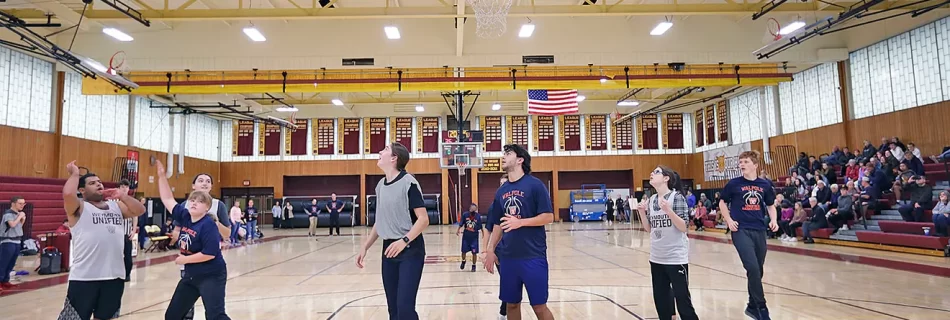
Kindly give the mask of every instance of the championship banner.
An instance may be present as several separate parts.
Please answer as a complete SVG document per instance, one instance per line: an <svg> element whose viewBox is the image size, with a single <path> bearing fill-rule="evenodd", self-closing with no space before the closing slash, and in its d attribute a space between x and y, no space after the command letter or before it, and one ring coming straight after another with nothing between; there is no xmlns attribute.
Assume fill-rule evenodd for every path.
<svg viewBox="0 0 950 320"><path fill-rule="evenodd" d="M421 117L421 125L417 127L418 132L417 135L417 152L424 153L435 153L439 152L440 124L440 117Z"/></svg>
<svg viewBox="0 0 950 320"><path fill-rule="evenodd" d="M633 122L631 118L627 118L618 123L612 123L613 128L612 132L613 138L611 145L614 150L633 150Z"/></svg>
<svg viewBox="0 0 950 320"><path fill-rule="evenodd" d="M315 119L311 123L312 128L313 154L316 155L331 155L335 153L335 119L330 118L328 119Z"/></svg>
<svg viewBox="0 0 950 320"><path fill-rule="evenodd" d="M387 118L370 118L364 122L364 153L376 153L386 147L388 137L387 132Z"/></svg>
<svg viewBox="0 0 950 320"><path fill-rule="evenodd" d="M413 138L413 131L412 129L414 118L410 117L393 117L391 120L391 136L391 140L402 144L411 152L413 145L412 136Z"/></svg>
<svg viewBox="0 0 950 320"><path fill-rule="evenodd" d="M528 116L508 116L507 129L507 135L509 144L516 144L521 146L526 149L528 145L529 128L528 121Z"/></svg>
<svg viewBox="0 0 950 320"><path fill-rule="evenodd" d="M239 155L239 140L240 134L239 136L240 128L239 124L243 121L236 121L232 120L232 156L236 156Z"/></svg>
<svg viewBox="0 0 950 320"><path fill-rule="evenodd" d="M663 136L663 143L664 149L684 149L683 135L684 129L683 114L676 113L674 114L667 114L664 122L665 132Z"/></svg>
<svg viewBox="0 0 950 320"><path fill-rule="evenodd" d="M297 129L288 129L285 133L285 154L290 155L307 155L306 145L307 135L308 137L310 128L309 128L307 119L295 119L294 124Z"/></svg>
<svg viewBox="0 0 950 320"><path fill-rule="evenodd" d="M258 155L264 155L265 153L265 147L266 143L265 134L266 129L264 123L259 123L257 124L258 128Z"/></svg>
<svg viewBox="0 0 950 320"><path fill-rule="evenodd" d="M747 141L746 143L720 148L703 152L705 181L716 181L727 180L741 175L738 165L738 157L742 152L751 150L751 144Z"/></svg>
<svg viewBox="0 0 950 320"><path fill-rule="evenodd" d="M717 103L717 119L719 126L719 142L728 141L729 124L728 123L728 108L727 101L725 99Z"/></svg>
<svg viewBox="0 0 950 320"><path fill-rule="evenodd" d="M560 151L579 151L581 148L580 138L581 134L580 115L563 115L559 116L560 120L561 138Z"/></svg>
<svg viewBox="0 0 950 320"><path fill-rule="evenodd" d="M262 132L262 144L260 148L263 152L263 155L271 156L280 154L281 130L281 126L278 124L267 123L262 125L264 129Z"/></svg>
<svg viewBox="0 0 950 320"><path fill-rule="evenodd" d="M338 131L339 135L339 139L338 140L340 144L339 149L339 154L359 154L360 152L359 148L361 131L362 129L360 124L362 120L359 118L342 118L339 120L342 124L342 128Z"/></svg>
<svg viewBox="0 0 950 320"><path fill-rule="evenodd" d="M554 116L538 115L533 116L534 130L534 151L554 151L555 129L554 120Z"/></svg>
<svg viewBox="0 0 950 320"><path fill-rule="evenodd" d="M649 150L655 150L659 149L659 133L658 114L646 114L639 117L642 122L642 130L639 136L642 137L642 149Z"/></svg>
<svg viewBox="0 0 950 320"><path fill-rule="evenodd" d="M704 145L704 119L703 115L705 109L701 108L695 112L695 119L694 119L696 126L695 133L696 131L696 147L700 147Z"/></svg>
<svg viewBox="0 0 950 320"><path fill-rule="evenodd" d="M480 127L483 131L484 137L483 147L485 152L502 151L503 142L502 141L502 116L480 116Z"/></svg>
<svg viewBox="0 0 950 320"><path fill-rule="evenodd" d="M643 138L643 121L640 116L635 119L636 125L636 129L639 134L637 136L637 149L641 149L640 150L644 149Z"/></svg>
<svg viewBox="0 0 950 320"><path fill-rule="evenodd" d="M586 124L586 142L587 150L607 150L607 115L600 114L602 115L587 115Z"/></svg>
<svg viewBox="0 0 950 320"><path fill-rule="evenodd" d="M714 109L715 105L710 105L705 108L706 137L707 144L713 144L716 142L715 121L715 114Z"/></svg>
<svg viewBox="0 0 950 320"><path fill-rule="evenodd" d="M240 156L253 156L253 150L255 142L254 139L255 124L253 120L240 120L232 122L237 124L235 132L235 142L237 150L233 155Z"/></svg>

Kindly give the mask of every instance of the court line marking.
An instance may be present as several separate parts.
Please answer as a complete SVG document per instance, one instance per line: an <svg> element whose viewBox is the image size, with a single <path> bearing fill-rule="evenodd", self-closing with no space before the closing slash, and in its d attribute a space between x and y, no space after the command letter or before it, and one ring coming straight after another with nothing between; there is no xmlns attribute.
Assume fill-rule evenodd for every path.
<svg viewBox="0 0 950 320"><path fill-rule="evenodd" d="M336 245L346 241L340 241L329 245L315 249L310 251L290 258L285 260L279 261L269 265L247 272L242 273L237 275L230 276L227 280L231 280L239 277L244 274L248 274L256 272L281 264L316 252ZM167 298L169 299L162 300L156 303L137 309L127 313L121 314L120 316L130 315L143 310L151 308L170 301L171 297Z"/></svg>
<svg viewBox="0 0 950 320"><path fill-rule="evenodd" d="M310 280L311 279L316 276L319 275L328 270L338 266L343 263L349 261L355 257L357 256L357 254L353 254L347 258L339 261L338 262L319 271L313 274L309 277L297 283L298 286L303 283Z"/></svg>
<svg viewBox="0 0 950 320"><path fill-rule="evenodd" d="M762 281L762 285L769 285L778 288L802 294L810 297L833 302L852 307L857 309L892 317L897 319L908 320L909 319L884 312L844 302L830 298L801 291L778 285L777 285ZM650 252L628 247L602 240L584 235L580 235L586 238L596 241L639 252L648 254ZM731 273L691 262L689 265L694 265L698 267L710 270L748 280L747 277ZM719 241L710 241L714 243Z"/></svg>

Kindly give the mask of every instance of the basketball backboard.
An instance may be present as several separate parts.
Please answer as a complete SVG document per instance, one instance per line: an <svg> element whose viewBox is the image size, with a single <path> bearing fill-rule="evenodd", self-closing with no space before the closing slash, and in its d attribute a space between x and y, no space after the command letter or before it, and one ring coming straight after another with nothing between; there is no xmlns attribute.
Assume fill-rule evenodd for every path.
<svg viewBox="0 0 950 320"><path fill-rule="evenodd" d="M441 146L441 158L440 167L448 169L457 169L460 165L464 165L465 168L480 168L483 166L482 149L482 143L463 142L461 143L443 143Z"/></svg>

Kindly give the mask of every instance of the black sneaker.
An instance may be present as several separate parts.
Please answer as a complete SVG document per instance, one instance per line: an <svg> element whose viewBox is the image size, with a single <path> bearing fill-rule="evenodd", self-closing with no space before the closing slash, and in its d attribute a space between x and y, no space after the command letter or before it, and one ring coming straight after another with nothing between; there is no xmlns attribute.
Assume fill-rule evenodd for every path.
<svg viewBox="0 0 950 320"><path fill-rule="evenodd" d="M474 263L471 267L471 271L474 272L476 272L476 266Z"/></svg>
<svg viewBox="0 0 950 320"><path fill-rule="evenodd" d="M803 243L810 244L816 243L815 242L812 238L808 238L803 241Z"/></svg>
<svg viewBox="0 0 950 320"><path fill-rule="evenodd" d="M754 320L762 320L759 313L759 309L758 308L754 308L748 305L744 312L746 316L747 316Z"/></svg>
<svg viewBox="0 0 950 320"><path fill-rule="evenodd" d="M461 262L460 269L460 270L464 270L465 268L466 263L465 261Z"/></svg>

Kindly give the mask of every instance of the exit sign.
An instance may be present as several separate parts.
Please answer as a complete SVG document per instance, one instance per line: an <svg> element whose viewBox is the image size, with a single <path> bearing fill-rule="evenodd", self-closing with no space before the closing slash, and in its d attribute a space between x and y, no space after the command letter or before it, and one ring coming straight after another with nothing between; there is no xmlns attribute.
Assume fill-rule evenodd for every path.
<svg viewBox="0 0 950 320"><path fill-rule="evenodd" d="M250 180L243 180L243 186L250 186L251 182Z"/></svg>

